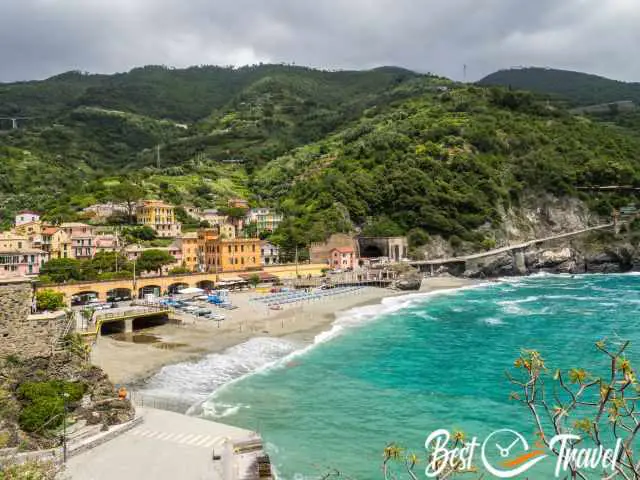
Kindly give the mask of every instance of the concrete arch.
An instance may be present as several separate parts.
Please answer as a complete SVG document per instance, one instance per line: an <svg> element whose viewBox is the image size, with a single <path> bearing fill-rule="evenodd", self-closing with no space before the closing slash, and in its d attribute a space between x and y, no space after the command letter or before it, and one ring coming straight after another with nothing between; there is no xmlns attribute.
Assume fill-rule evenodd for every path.
<svg viewBox="0 0 640 480"><path fill-rule="evenodd" d="M107 301L112 301L129 300L133 299L132 293L132 289L128 288L116 288L106 292Z"/></svg>
<svg viewBox="0 0 640 480"><path fill-rule="evenodd" d="M188 288L189 286L187 283L183 282L177 282L170 284L167 288L167 292L170 294L177 294L178 290L185 289L183 288Z"/></svg>
<svg viewBox="0 0 640 480"><path fill-rule="evenodd" d="M84 290L86 291L81 291L71 295L70 301L72 306L75 305L79 305L86 304L89 300L93 298L100 299L100 292L95 290Z"/></svg>
<svg viewBox="0 0 640 480"><path fill-rule="evenodd" d="M162 293L162 288L160 285L150 284L149 285L145 285L139 288L138 291L138 297L139 299L143 299L145 295L150 294L157 295L155 296L160 296Z"/></svg>
<svg viewBox="0 0 640 480"><path fill-rule="evenodd" d="M214 290L215 288L215 282L211 280L203 280L196 283L196 287L199 288L206 290Z"/></svg>

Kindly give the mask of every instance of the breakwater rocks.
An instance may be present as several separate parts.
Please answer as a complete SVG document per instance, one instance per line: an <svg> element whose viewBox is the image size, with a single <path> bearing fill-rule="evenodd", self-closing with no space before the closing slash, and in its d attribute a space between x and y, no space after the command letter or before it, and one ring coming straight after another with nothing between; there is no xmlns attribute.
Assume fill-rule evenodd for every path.
<svg viewBox="0 0 640 480"><path fill-rule="evenodd" d="M640 249L628 244L608 247L597 251L585 251L577 247L531 249L526 251L509 252L476 260L467 261L463 271L454 272L450 273L469 278L488 278L510 276L518 276L539 273L565 273L572 274L595 273L622 273L632 271L640 271Z"/></svg>

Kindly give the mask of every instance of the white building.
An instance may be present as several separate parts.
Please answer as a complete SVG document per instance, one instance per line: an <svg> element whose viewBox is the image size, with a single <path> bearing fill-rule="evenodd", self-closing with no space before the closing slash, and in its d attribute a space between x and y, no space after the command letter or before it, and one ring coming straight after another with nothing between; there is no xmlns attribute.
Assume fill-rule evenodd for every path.
<svg viewBox="0 0 640 480"><path fill-rule="evenodd" d="M261 255L261 261L262 265L272 265L280 263L279 251L279 247L270 243L266 241L260 241Z"/></svg>
<svg viewBox="0 0 640 480"><path fill-rule="evenodd" d="M21 211L16 215L15 220L15 225L18 226L29 223L39 222L40 218L40 214L30 211Z"/></svg>

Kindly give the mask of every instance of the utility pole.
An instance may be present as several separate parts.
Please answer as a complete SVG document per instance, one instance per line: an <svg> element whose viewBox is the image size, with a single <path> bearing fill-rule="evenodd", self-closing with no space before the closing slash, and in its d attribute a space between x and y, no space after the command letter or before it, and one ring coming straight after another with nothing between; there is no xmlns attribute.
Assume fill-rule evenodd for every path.
<svg viewBox="0 0 640 480"><path fill-rule="evenodd" d="M136 260L134 257L133 264L133 298L138 298L138 294L136 286Z"/></svg>
<svg viewBox="0 0 640 480"><path fill-rule="evenodd" d="M119 248L118 229L116 226L115 233L115 270L117 274L118 272L118 264Z"/></svg>
<svg viewBox="0 0 640 480"><path fill-rule="evenodd" d="M299 275L298 272L298 245L296 242L295 253L295 261L296 273L296 277L297 279Z"/></svg>
<svg viewBox="0 0 640 480"><path fill-rule="evenodd" d="M67 399L70 395L66 392L63 392L62 397L63 395L63 407L64 411L63 416L63 435L62 439L63 453L63 463L66 463L67 459L67 444L66 427L67 405Z"/></svg>

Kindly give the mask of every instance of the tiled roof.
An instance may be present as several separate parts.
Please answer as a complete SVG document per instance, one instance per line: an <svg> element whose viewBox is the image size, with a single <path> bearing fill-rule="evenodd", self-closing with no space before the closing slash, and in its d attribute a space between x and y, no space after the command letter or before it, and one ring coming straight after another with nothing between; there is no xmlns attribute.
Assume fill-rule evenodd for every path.
<svg viewBox="0 0 640 480"><path fill-rule="evenodd" d="M334 248L330 251L337 251L340 253L353 253L354 251L354 249L350 247L336 247L338 248Z"/></svg>

